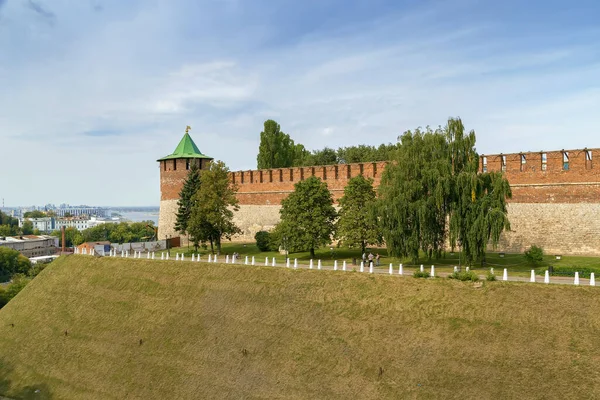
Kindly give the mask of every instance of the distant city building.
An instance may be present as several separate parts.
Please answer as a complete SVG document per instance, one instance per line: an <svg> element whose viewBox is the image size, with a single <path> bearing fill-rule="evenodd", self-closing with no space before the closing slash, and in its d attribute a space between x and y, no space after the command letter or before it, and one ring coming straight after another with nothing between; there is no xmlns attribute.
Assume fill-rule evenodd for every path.
<svg viewBox="0 0 600 400"><path fill-rule="evenodd" d="M103 218L107 216L107 210L103 208L97 207L68 207L64 208L57 208L48 211L54 211L58 217L64 217L67 213L73 216L94 216Z"/></svg>
<svg viewBox="0 0 600 400"><path fill-rule="evenodd" d="M108 241L102 241L98 242L87 242L80 244L77 248L80 253L84 253L91 254L92 248L96 254L100 255L104 255L109 253L111 248L111 243Z"/></svg>
<svg viewBox="0 0 600 400"><path fill-rule="evenodd" d="M51 217L45 217L41 218L25 218L27 219L19 218L19 225L21 228L26 220L32 222L34 230L38 230L45 233L50 233L55 230L55 219Z"/></svg>
<svg viewBox="0 0 600 400"><path fill-rule="evenodd" d="M27 258L34 257L54 255L57 251L59 239L55 237L44 235L36 236L38 235L23 235L25 236L13 237L0 237L0 247L6 247L18 251Z"/></svg>

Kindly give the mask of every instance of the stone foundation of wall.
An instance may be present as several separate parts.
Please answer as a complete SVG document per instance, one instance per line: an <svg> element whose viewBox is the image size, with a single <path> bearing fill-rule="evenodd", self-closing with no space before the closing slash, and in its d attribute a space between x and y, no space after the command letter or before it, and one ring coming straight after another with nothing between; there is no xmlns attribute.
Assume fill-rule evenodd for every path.
<svg viewBox="0 0 600 400"><path fill-rule="evenodd" d="M176 214L178 209L177 200L161 200L160 205L159 217L158 224L158 239L161 240L168 236L173 237L180 236L179 233L174 230L176 219Z"/></svg>
<svg viewBox="0 0 600 400"><path fill-rule="evenodd" d="M234 213L234 223L242 230L242 234L238 235L232 239L232 241L239 242L253 242L255 233L262 230L269 231L279 222L281 205L240 205L240 210Z"/></svg>
<svg viewBox="0 0 600 400"><path fill-rule="evenodd" d="M600 204L582 203L578 204L526 203L510 203L508 207L509 220L511 224L511 231L503 234L497 251L522 253L534 244L543 248L546 254L563 255L600 255Z"/></svg>

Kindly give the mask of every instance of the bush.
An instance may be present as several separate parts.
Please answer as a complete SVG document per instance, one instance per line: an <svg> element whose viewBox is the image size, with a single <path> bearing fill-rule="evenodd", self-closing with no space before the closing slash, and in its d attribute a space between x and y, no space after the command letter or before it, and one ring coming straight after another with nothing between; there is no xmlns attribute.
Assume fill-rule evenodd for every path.
<svg viewBox="0 0 600 400"><path fill-rule="evenodd" d="M591 273L594 272L596 277L600 277L600 268L578 267L557 267L555 266L550 274L550 275L555 276L559 276L574 277L576 271L579 272L579 276L582 278L589 278ZM544 271L540 271L541 274L544 274Z"/></svg>
<svg viewBox="0 0 600 400"><path fill-rule="evenodd" d="M255 236L256 244L259 250L263 252L269 251L270 247L270 243L271 241L269 232L265 231L260 231L255 234Z"/></svg>
<svg viewBox="0 0 600 400"><path fill-rule="evenodd" d="M490 272L489 271L486 277L486 280L489 281L496 281L497 279L496 275L495 275Z"/></svg>
<svg viewBox="0 0 600 400"><path fill-rule="evenodd" d="M450 279L454 279L462 281L472 281L474 282L479 280L478 276L475 272L471 271L462 271L460 272L455 272L450 275L449 276Z"/></svg>
<svg viewBox="0 0 600 400"><path fill-rule="evenodd" d="M414 278L428 278L430 277L430 273L426 271L420 272L422 271L418 270L414 272L413 275Z"/></svg>
<svg viewBox="0 0 600 400"><path fill-rule="evenodd" d="M13 282L7 286L6 289L0 289L0 308L7 303L21 291L30 281L30 279L25 277L23 274L17 274L13 276Z"/></svg>
<svg viewBox="0 0 600 400"><path fill-rule="evenodd" d="M542 263L544 254L543 249L535 245L532 245L529 250L528 250L524 253L525 257L530 263L534 265L538 265Z"/></svg>

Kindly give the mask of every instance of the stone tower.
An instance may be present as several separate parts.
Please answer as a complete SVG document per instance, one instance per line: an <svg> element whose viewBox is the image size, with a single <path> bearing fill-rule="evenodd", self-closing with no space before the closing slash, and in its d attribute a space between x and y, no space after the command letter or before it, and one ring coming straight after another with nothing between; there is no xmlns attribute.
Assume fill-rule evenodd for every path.
<svg viewBox="0 0 600 400"><path fill-rule="evenodd" d="M183 137L176 148L173 153L158 160L160 169L160 182L161 196L158 226L158 239L162 240L169 237L178 237L180 234L174 229L178 207L177 203L179 195L190 169L194 163L202 170L208 169L212 158L202 154L190 136L188 126Z"/></svg>

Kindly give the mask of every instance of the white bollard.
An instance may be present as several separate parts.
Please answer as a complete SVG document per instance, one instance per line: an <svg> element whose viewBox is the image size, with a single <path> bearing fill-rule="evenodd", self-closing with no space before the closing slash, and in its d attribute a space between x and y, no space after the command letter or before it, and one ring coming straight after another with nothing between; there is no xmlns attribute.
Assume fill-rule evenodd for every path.
<svg viewBox="0 0 600 400"><path fill-rule="evenodd" d="M590 275L590 286L595 286L595 274L593 271Z"/></svg>
<svg viewBox="0 0 600 400"><path fill-rule="evenodd" d="M576 270L574 280L574 285L579 285L579 283L580 285L579 274Z"/></svg>
<svg viewBox="0 0 600 400"><path fill-rule="evenodd" d="M213 258L213 262L216 263L218 262L218 256L215 254Z"/></svg>
<svg viewBox="0 0 600 400"><path fill-rule="evenodd" d="M176 261L179 261L179 253L176 253Z"/></svg>
<svg viewBox="0 0 600 400"><path fill-rule="evenodd" d="M372 260L369 265L369 272L371 275L374 271L374 266Z"/></svg>
<svg viewBox="0 0 600 400"><path fill-rule="evenodd" d="M147 259L150 259L151 255L149 251L147 254Z"/></svg>
<svg viewBox="0 0 600 400"><path fill-rule="evenodd" d="M192 256L191 261L194 262L195 260L195 254L192 254Z"/></svg>
<svg viewBox="0 0 600 400"><path fill-rule="evenodd" d="M364 272L364 263L362 260L360 266L360 271L361 273Z"/></svg>
<svg viewBox="0 0 600 400"><path fill-rule="evenodd" d="M225 263L228 264L230 259L229 256L230 255L226 255Z"/></svg>
<svg viewBox="0 0 600 400"><path fill-rule="evenodd" d="M294 269L297 269L298 267L298 260L296 259L294 259Z"/></svg>
<svg viewBox="0 0 600 400"><path fill-rule="evenodd" d="M265 260L265 264L263 265L268 266L268 257L266 257Z"/></svg>
<svg viewBox="0 0 600 400"><path fill-rule="evenodd" d="M318 270L321 270L322 268L321 260L319 258L317 265Z"/></svg>
<svg viewBox="0 0 600 400"><path fill-rule="evenodd" d="M469 272L470 270L470 268L468 267L466 267L466 272Z"/></svg>
<svg viewBox="0 0 600 400"><path fill-rule="evenodd" d="M549 272L547 269L545 272L544 282L545 284L549 284L550 282L549 276Z"/></svg>
<svg viewBox="0 0 600 400"><path fill-rule="evenodd" d="M212 256L210 253L208 256L208 261L209 263L212 262Z"/></svg>
<svg viewBox="0 0 600 400"><path fill-rule="evenodd" d="M127 251L125 252L126 258L129 258L129 251Z"/></svg>
<svg viewBox="0 0 600 400"><path fill-rule="evenodd" d="M337 271L338 267L338 265L337 260L334 260L334 271Z"/></svg>
<svg viewBox="0 0 600 400"><path fill-rule="evenodd" d="M181 257L181 261L184 261L184 255L182 252Z"/></svg>
<svg viewBox="0 0 600 400"><path fill-rule="evenodd" d="M276 261L274 256L272 259L272 266L275 267L276 265Z"/></svg>
<svg viewBox="0 0 600 400"><path fill-rule="evenodd" d="M251 265L253 265L254 267L255 263L255 256L252 256Z"/></svg>
<svg viewBox="0 0 600 400"><path fill-rule="evenodd" d="M309 264L309 269L313 269L313 261L311 258Z"/></svg>
<svg viewBox="0 0 600 400"><path fill-rule="evenodd" d="M398 270L399 275L403 275L403 264L399 264L399 272Z"/></svg>
<svg viewBox="0 0 600 400"><path fill-rule="evenodd" d="M344 259L342 266L342 270L345 271L347 270L347 263Z"/></svg>
<svg viewBox="0 0 600 400"><path fill-rule="evenodd" d="M393 275L393 265L394 264L390 263L389 268L389 274L392 275Z"/></svg>
<svg viewBox="0 0 600 400"><path fill-rule="evenodd" d="M454 266L453 271L455 273L459 272L458 271L458 267L456 266Z"/></svg>
<svg viewBox="0 0 600 400"><path fill-rule="evenodd" d="M420 265L420 272L424 272L424 266L422 265Z"/></svg>
<svg viewBox="0 0 600 400"><path fill-rule="evenodd" d="M493 266L490 270L491 275L494 275L494 269Z"/></svg>
<svg viewBox="0 0 600 400"><path fill-rule="evenodd" d="M503 281L508 281L508 277L507 270L508 269L504 268L503 273Z"/></svg>
<svg viewBox="0 0 600 400"><path fill-rule="evenodd" d="M201 256L199 253L197 256L197 262L200 262L201 260Z"/></svg>
<svg viewBox="0 0 600 400"><path fill-rule="evenodd" d="M232 263L235 264L236 262L236 257L234 254L232 257Z"/></svg>
<svg viewBox="0 0 600 400"><path fill-rule="evenodd" d="M248 264L249 259L248 256L245 256L245 265L249 265Z"/></svg>
<svg viewBox="0 0 600 400"><path fill-rule="evenodd" d="M155 252L152 252L152 254L151 259L154 260L155 258Z"/></svg>
<svg viewBox="0 0 600 400"><path fill-rule="evenodd" d="M531 283L535 283L536 282L535 277L535 270L531 270L530 281Z"/></svg>
<svg viewBox="0 0 600 400"><path fill-rule="evenodd" d="M433 277L435 277L435 268L433 264L431 267L431 269L430 276Z"/></svg>
<svg viewBox="0 0 600 400"><path fill-rule="evenodd" d="M164 259L165 254L163 253L161 253L161 260L165 260Z"/></svg>
<svg viewBox="0 0 600 400"><path fill-rule="evenodd" d="M165 260L169 260L170 256L169 253L167 253L165 258L167 259Z"/></svg>
<svg viewBox="0 0 600 400"><path fill-rule="evenodd" d="M124 257L125 254L123 250L121 252L121 257Z"/></svg>
<svg viewBox="0 0 600 400"><path fill-rule="evenodd" d="M290 261L289 257L287 258L286 259L286 267L289 268L290 268Z"/></svg>

